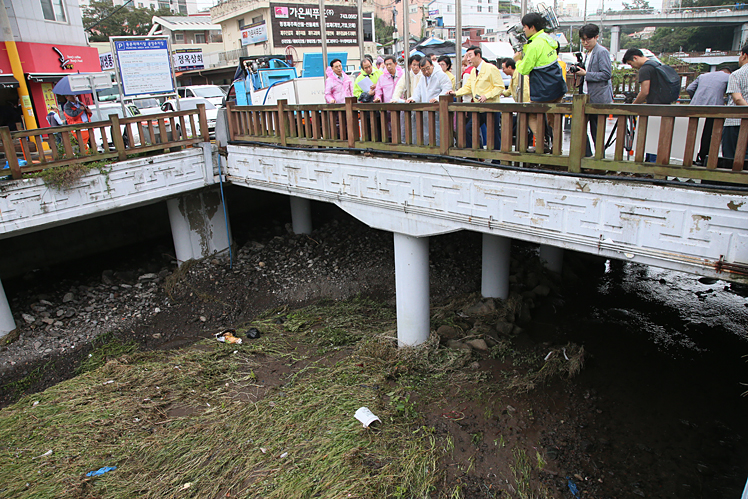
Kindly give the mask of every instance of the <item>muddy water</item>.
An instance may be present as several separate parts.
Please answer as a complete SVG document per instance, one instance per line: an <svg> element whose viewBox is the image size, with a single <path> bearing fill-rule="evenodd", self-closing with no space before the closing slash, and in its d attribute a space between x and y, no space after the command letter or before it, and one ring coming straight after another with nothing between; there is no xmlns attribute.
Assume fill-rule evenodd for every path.
<svg viewBox="0 0 748 499"><path fill-rule="evenodd" d="M579 431L591 443L592 468L589 473L604 480L612 497L740 497L748 474L748 397L741 396L748 388L748 326L748 302L746 288L721 281L699 280L697 276L609 260L598 272L587 272L581 283L566 287L564 307L546 307L534 329L538 339L548 335L555 341L572 341L584 344L590 359L578 382L598 399L599 413L590 426Z"/></svg>

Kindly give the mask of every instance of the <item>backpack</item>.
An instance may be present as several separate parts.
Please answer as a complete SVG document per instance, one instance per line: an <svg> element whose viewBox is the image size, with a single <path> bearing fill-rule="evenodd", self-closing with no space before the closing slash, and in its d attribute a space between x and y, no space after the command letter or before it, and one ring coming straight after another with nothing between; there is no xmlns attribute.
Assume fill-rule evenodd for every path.
<svg viewBox="0 0 748 499"><path fill-rule="evenodd" d="M656 61L649 61L655 68L655 72L657 79L657 91L655 95L653 104L670 104L678 100L680 95L681 83L681 78L673 68L667 65L661 64L657 64Z"/></svg>

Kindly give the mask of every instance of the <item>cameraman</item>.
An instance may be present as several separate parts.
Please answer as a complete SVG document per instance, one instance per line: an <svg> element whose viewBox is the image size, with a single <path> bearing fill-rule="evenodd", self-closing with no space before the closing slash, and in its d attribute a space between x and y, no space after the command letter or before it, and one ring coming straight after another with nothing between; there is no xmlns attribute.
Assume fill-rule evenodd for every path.
<svg viewBox="0 0 748 499"><path fill-rule="evenodd" d="M571 70L584 78L583 92L589 95L589 102L599 104L609 104L613 102L613 95L611 79L612 75L612 65L609 51L598 42L599 36L599 26L592 24L588 24L579 29L580 40L586 52L584 63L580 66L578 65L576 71ZM591 115L588 119L593 142L597 140L597 115ZM588 136L586 146L586 157L593 156ZM605 129L600 132L605 134Z"/></svg>

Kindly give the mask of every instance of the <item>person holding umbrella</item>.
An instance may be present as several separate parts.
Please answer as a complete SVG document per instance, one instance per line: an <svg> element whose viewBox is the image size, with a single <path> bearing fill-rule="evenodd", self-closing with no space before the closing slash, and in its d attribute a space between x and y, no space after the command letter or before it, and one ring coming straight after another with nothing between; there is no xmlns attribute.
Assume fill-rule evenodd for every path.
<svg viewBox="0 0 748 499"><path fill-rule="evenodd" d="M83 103L79 101L75 95L65 95L66 102L63 107L63 113L69 125L88 123L93 112ZM87 130L81 130L81 139L86 150L88 149L89 133Z"/></svg>

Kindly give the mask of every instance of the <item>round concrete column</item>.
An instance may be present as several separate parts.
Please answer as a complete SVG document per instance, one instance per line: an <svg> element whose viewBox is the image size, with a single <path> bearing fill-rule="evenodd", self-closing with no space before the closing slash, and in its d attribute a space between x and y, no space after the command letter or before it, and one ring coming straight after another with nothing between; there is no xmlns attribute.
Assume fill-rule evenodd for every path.
<svg viewBox="0 0 748 499"><path fill-rule="evenodd" d="M544 262L547 269L558 274L561 273L563 265L563 254L564 252L563 248L542 244L541 243L539 250L539 257Z"/></svg>
<svg viewBox="0 0 748 499"><path fill-rule="evenodd" d="M398 233L394 233L397 323L398 341L400 346L421 344L428 339L430 331L429 284L429 241L427 237L413 237Z"/></svg>
<svg viewBox="0 0 748 499"><path fill-rule="evenodd" d="M166 200L175 251L175 255L179 265L186 261L195 257L193 253L192 242L190 235L190 225L188 220L180 208L180 198L171 198Z"/></svg>
<svg viewBox="0 0 748 499"><path fill-rule="evenodd" d="M0 281L0 337L4 336L16 329L15 322L2 284Z"/></svg>
<svg viewBox="0 0 748 499"><path fill-rule="evenodd" d="M621 30L620 26L612 26L611 28L610 53L615 57L617 57L617 54L620 48L620 34Z"/></svg>
<svg viewBox="0 0 748 499"><path fill-rule="evenodd" d="M292 227L295 234L310 234L312 231L311 206L309 199L294 196L290 196L290 200L292 219Z"/></svg>
<svg viewBox="0 0 748 499"><path fill-rule="evenodd" d="M481 292L483 297L506 299L509 293L510 257L511 253L511 239L507 237L493 235L484 233L482 236L482 269Z"/></svg>

